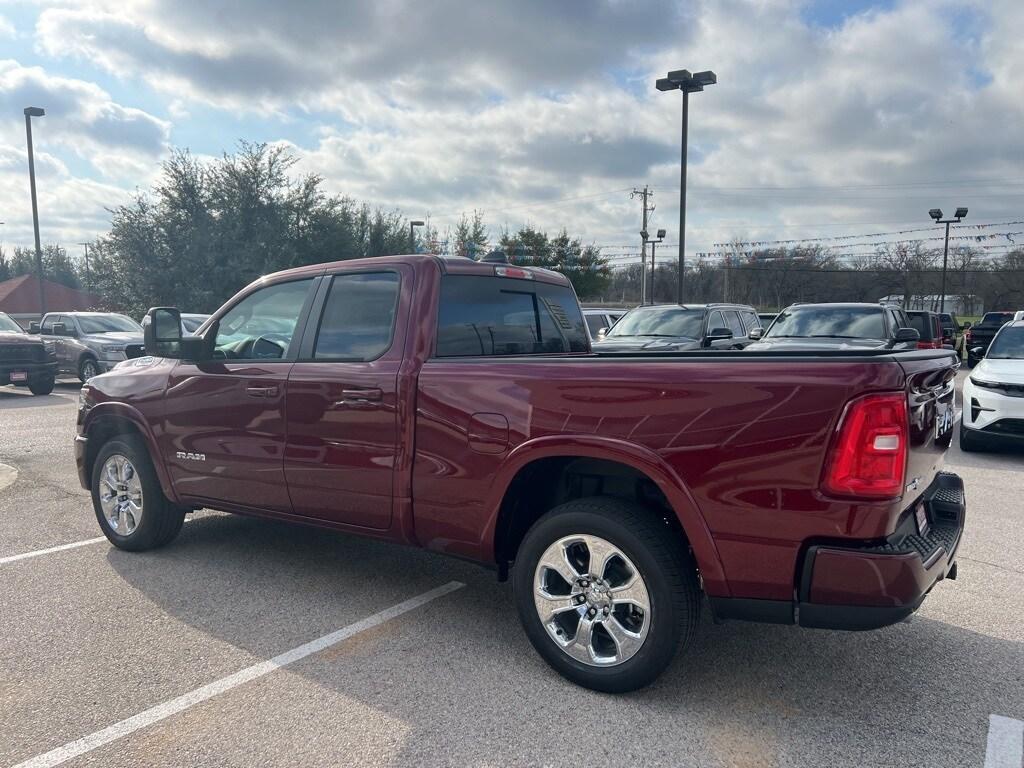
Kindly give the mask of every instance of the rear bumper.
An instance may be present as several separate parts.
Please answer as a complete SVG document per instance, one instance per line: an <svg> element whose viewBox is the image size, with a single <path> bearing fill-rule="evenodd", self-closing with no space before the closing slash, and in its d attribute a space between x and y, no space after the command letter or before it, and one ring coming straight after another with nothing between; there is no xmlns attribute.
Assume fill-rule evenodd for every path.
<svg viewBox="0 0 1024 768"><path fill-rule="evenodd" d="M935 584L946 578L955 579L957 571L956 556L962 534L966 511L962 480L954 474L940 473L915 507L922 504L929 525L924 534L918 532L914 510L904 517L899 530L882 543L856 546L843 543L814 544L808 547L803 558L794 602L712 598L712 607L718 618L734 618L781 623L795 623L807 627L854 630L874 629L902 621L916 611Z"/></svg>

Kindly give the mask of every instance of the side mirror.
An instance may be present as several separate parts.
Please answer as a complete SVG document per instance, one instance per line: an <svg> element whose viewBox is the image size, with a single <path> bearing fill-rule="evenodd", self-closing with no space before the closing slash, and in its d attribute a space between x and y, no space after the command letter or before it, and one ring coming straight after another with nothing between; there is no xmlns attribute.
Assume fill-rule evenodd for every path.
<svg viewBox="0 0 1024 768"><path fill-rule="evenodd" d="M732 331L726 328L719 327L710 330L706 338L708 342L732 339L733 335Z"/></svg>
<svg viewBox="0 0 1024 768"><path fill-rule="evenodd" d="M895 336L890 345L890 346L894 346L898 344L904 344L915 343L920 340L920 333L914 328L903 327L897 329Z"/></svg>
<svg viewBox="0 0 1024 768"><path fill-rule="evenodd" d="M980 346L975 346L977 347L973 347L969 350L969 354L974 357L979 359L984 357L986 351L984 347Z"/></svg>
<svg viewBox="0 0 1024 768"><path fill-rule="evenodd" d="M596 340L603 340L605 337L609 329L610 328L606 326L599 329L596 336Z"/></svg>
<svg viewBox="0 0 1024 768"><path fill-rule="evenodd" d="M66 324L58 322L53 324L52 329L53 335L60 336L64 336L68 335L67 330Z"/></svg>
<svg viewBox="0 0 1024 768"><path fill-rule="evenodd" d="M163 307L155 307L148 311L142 322L145 353L150 356L180 359L181 352L182 328L180 318L180 311L175 308Z"/></svg>
<svg viewBox="0 0 1024 768"><path fill-rule="evenodd" d="M37 321L31 321L29 327L29 333L35 334L39 334L41 332L40 323Z"/></svg>
<svg viewBox="0 0 1024 768"><path fill-rule="evenodd" d="M750 330L748 336L751 340L755 341L759 340L763 337L764 333L764 329L761 327L755 327Z"/></svg>

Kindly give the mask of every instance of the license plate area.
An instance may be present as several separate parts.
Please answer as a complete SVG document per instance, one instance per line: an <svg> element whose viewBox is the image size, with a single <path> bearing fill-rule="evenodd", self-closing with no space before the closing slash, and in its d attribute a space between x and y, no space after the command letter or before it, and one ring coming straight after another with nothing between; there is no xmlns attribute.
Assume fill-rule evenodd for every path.
<svg viewBox="0 0 1024 768"><path fill-rule="evenodd" d="M27 381L28 377L27 372L21 371L14 371L16 372L11 372L9 377L12 382L16 382Z"/></svg>

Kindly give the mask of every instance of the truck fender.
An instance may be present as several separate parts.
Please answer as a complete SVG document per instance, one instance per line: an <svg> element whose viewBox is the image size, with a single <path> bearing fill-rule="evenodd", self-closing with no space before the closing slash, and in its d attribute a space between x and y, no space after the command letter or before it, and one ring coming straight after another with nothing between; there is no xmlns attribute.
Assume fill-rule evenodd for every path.
<svg viewBox="0 0 1024 768"><path fill-rule="evenodd" d="M716 596L731 596L721 561L711 532L688 488L675 471L656 453L642 446L618 439L589 435L555 435L532 439L521 444L510 453L495 477L486 507L490 511L482 542L490 542L492 550L496 540L497 524L506 492L519 471L528 464L539 459L557 457L584 457L613 461L630 467L650 478L659 488L673 509L690 543L707 593Z"/></svg>
<svg viewBox="0 0 1024 768"><path fill-rule="evenodd" d="M162 489L166 497L173 502L179 501L170 481L165 461L158 448L156 440L149 425L141 414L134 408L122 402L109 401L97 403L86 413L82 425L82 434L88 436L90 432L101 420L116 419L130 422L141 436L145 443ZM90 450L96 450L95 447L90 446Z"/></svg>

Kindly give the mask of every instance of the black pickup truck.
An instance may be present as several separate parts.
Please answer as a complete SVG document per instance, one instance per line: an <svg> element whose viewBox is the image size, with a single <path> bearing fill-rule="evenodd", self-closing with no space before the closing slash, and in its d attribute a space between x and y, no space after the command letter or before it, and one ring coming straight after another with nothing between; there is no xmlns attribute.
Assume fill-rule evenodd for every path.
<svg viewBox="0 0 1024 768"><path fill-rule="evenodd" d="M37 337L26 334L19 324L4 313L0 312L0 386L13 385L27 386L34 395L50 394L54 387L57 364L54 356L43 341Z"/></svg>
<svg viewBox="0 0 1024 768"><path fill-rule="evenodd" d="M971 369L982 359L997 331L1005 324L1012 321L1015 313L1011 311L986 312L979 323L966 331L967 364Z"/></svg>

